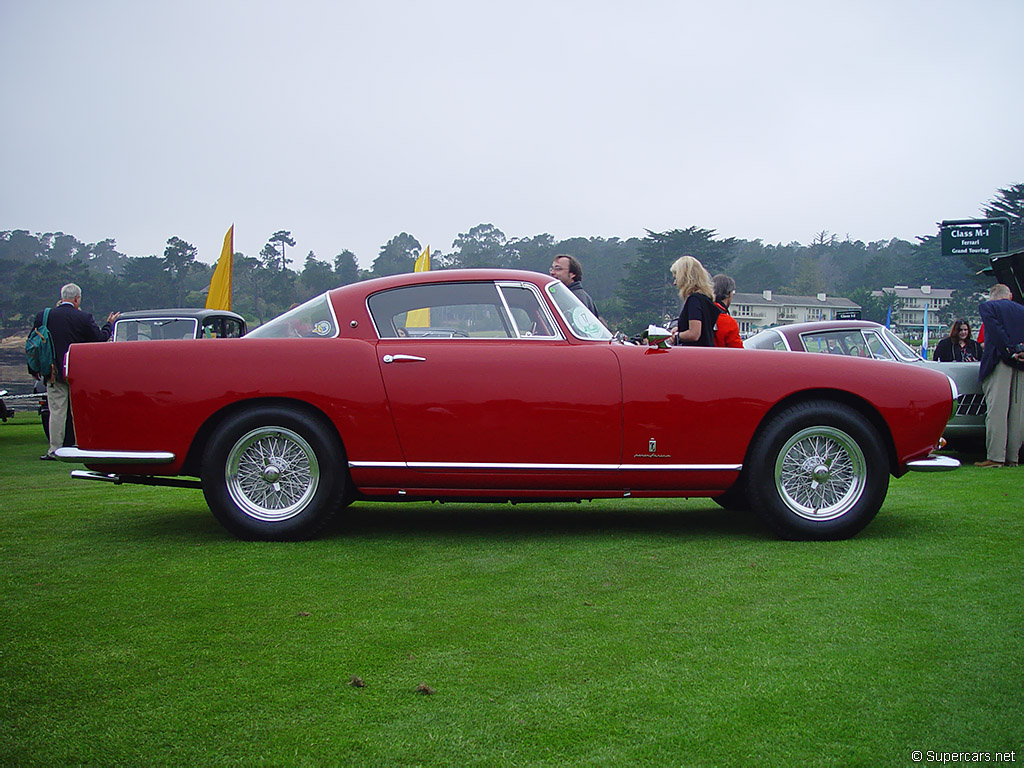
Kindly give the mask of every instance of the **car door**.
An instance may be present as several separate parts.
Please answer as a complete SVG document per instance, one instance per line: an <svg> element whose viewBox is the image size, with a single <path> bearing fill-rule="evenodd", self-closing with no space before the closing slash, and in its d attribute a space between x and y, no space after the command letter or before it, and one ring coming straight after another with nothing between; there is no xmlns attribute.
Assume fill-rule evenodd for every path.
<svg viewBox="0 0 1024 768"><path fill-rule="evenodd" d="M390 408L406 464L424 473L477 473L479 487L564 487L585 478L589 487L601 482L612 485L621 457L621 386L618 363L608 344L569 341L563 335L537 289L528 283L460 282L411 286L374 295L368 302L378 334L377 356Z"/></svg>

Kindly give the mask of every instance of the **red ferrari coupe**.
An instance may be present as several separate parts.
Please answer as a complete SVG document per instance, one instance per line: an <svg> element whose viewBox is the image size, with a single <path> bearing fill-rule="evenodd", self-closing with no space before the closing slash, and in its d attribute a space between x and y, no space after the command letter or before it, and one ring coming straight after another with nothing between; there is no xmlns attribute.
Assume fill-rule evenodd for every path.
<svg viewBox="0 0 1024 768"><path fill-rule="evenodd" d="M661 348L618 341L562 283L540 273L498 270L455 270L400 275L345 286L320 295L239 339L73 345L66 359L78 446L57 451L60 459L88 466L72 476L117 482L201 487L214 516L232 533L244 539L290 540L311 537L340 509L354 500L447 500L530 501L627 497L712 497L723 506L751 508L784 538L833 539L853 536L872 520L885 499L890 475L956 468L957 461L934 455L957 392L948 376L908 365L838 356L784 355L747 349Z"/></svg>

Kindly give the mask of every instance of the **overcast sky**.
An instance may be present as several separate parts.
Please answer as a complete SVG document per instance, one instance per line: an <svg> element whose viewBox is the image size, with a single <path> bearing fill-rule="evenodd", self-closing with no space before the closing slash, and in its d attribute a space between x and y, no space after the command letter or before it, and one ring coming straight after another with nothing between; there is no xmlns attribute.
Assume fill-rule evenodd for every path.
<svg viewBox="0 0 1024 768"><path fill-rule="evenodd" d="M859 0L799 2L539 0L270 2L202 0L0 0L0 230L63 231L89 243L111 237L128 256L160 255L172 235L196 245L201 261L215 261L227 226L236 224L235 249L255 257L273 231L288 228L296 240L296 268L311 249L323 261L348 248L368 268L386 241L403 231L447 253L456 237L479 223L492 223L510 237L626 237L692 225L769 243L810 242L819 230L866 241L936 233L937 220L974 217L997 190L1024 181L1024 102L1018 89L1024 67L1024 0Z"/></svg>

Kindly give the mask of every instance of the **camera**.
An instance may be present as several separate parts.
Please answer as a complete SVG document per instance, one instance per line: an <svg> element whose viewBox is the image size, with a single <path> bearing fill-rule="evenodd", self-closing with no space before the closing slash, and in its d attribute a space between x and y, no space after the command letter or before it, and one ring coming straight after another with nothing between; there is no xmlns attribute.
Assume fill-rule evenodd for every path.
<svg viewBox="0 0 1024 768"><path fill-rule="evenodd" d="M1017 354L1024 353L1024 342L1006 347L1006 351L1008 356L1013 356Z"/></svg>

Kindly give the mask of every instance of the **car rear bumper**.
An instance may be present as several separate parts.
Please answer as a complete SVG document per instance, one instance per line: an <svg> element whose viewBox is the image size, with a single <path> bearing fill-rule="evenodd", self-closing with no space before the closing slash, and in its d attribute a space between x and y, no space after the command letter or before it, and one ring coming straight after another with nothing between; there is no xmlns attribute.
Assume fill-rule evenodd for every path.
<svg viewBox="0 0 1024 768"><path fill-rule="evenodd" d="M175 453L163 451L107 451L85 450L75 447L65 447L57 450L56 455L59 460L71 463L124 465L135 464L167 464L175 461Z"/></svg>
<svg viewBox="0 0 1024 768"><path fill-rule="evenodd" d="M929 472L951 471L960 467L960 461L947 456L931 455L924 459L908 462L907 467L908 471Z"/></svg>

